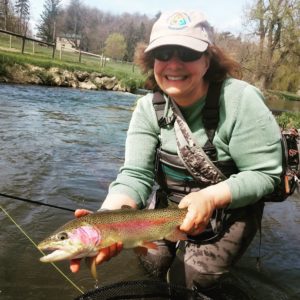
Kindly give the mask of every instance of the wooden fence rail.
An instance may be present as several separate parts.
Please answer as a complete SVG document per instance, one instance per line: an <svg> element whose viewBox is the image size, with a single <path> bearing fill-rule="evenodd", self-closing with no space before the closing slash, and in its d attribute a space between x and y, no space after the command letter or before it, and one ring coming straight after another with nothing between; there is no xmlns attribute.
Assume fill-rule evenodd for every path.
<svg viewBox="0 0 300 300"><path fill-rule="evenodd" d="M58 59L73 63L77 61L87 66L91 66L95 67L95 64L99 65L100 69L104 68L109 63L112 65L118 65L117 68L125 71L126 72L130 71L135 74L135 63L116 60L105 56L102 54L97 54L80 50L74 49L69 49L65 48L62 44L50 43L33 38L29 37L16 33L0 29L0 34L5 34L10 36L10 42L9 49L11 50L12 37L16 37L22 41L20 44L18 40L18 42L14 49L18 49L21 48L21 54L27 53L28 49L28 45L26 43L26 53L25 50L25 41L33 41L33 49L32 54L38 54L38 51L35 53L35 44L40 45L45 45L53 49L52 54L52 59L58 58ZM38 55L45 55L49 56L51 55L47 49L47 51L41 50ZM3 42L2 40L1 45L2 47ZM7 46L3 48L8 48Z"/></svg>
<svg viewBox="0 0 300 300"><path fill-rule="evenodd" d="M36 39L28 37L23 35L8 31L0 29L0 33L2 33L17 37L22 39L22 44L21 51L22 55L24 53L25 45L25 41L27 40L35 42L41 44L49 46L53 48L52 54L52 58L54 58L55 54L56 44L54 43L50 43L46 42Z"/></svg>

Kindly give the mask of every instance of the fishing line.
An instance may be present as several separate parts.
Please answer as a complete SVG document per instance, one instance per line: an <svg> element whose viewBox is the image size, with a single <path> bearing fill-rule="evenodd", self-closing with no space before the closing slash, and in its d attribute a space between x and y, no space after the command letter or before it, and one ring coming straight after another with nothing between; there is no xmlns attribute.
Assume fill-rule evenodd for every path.
<svg viewBox="0 0 300 300"><path fill-rule="evenodd" d="M17 223L1 205L0 206L0 207L4 213L11 221L25 236L35 247L38 251L44 255L46 254L41 250L39 249L37 245L30 237L21 227L21 226L17 224ZM68 277L57 265L52 262L52 266L76 289L82 294L84 294L84 292Z"/></svg>
<svg viewBox="0 0 300 300"><path fill-rule="evenodd" d="M5 194L1 193L0 192L0 196L17 200L34 204L39 205L46 206L59 209L68 211L75 212L75 210L73 209L60 206L55 205L42 202L38 201L36 201L19 197Z"/></svg>

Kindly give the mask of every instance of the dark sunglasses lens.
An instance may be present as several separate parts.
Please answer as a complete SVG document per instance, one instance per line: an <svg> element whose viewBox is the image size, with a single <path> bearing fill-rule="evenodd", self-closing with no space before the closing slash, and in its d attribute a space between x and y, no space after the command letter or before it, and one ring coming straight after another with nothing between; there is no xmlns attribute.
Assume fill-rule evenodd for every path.
<svg viewBox="0 0 300 300"><path fill-rule="evenodd" d="M184 62L191 62L200 59L203 53L204 52L199 52L184 48L179 48L177 51L179 59Z"/></svg>
<svg viewBox="0 0 300 300"><path fill-rule="evenodd" d="M167 61L171 59L174 53L174 49L168 48L159 48L154 50L154 58L161 61Z"/></svg>
<svg viewBox="0 0 300 300"><path fill-rule="evenodd" d="M203 53L204 52L198 52L187 48L177 47L161 47L163 48L158 48L154 50L154 58L158 60L163 61L165 62L170 60L173 56L176 52L176 54L181 61L186 62L191 62L200 59Z"/></svg>

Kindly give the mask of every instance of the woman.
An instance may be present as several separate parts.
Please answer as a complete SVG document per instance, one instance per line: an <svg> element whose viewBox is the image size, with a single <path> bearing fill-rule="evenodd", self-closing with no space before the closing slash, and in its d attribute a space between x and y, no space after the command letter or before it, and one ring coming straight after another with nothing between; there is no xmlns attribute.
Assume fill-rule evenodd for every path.
<svg viewBox="0 0 300 300"><path fill-rule="evenodd" d="M148 84L165 98L164 117L171 120L166 126L160 127L153 104L153 93L140 98L131 120L127 136L125 162L117 178L111 185L107 197L102 205L103 209L117 209L124 205L128 205L134 208L144 208L151 193L155 176L160 184L159 202L156 206L177 203L179 208L187 208L188 212L180 228L192 237L196 236L197 244L192 241L174 243L159 241L157 250L149 250L147 255L141 259L142 263L149 272L165 279L167 271L170 282L190 287L195 285L205 288L213 285L237 260L243 254L257 231L257 224L261 221L263 204L260 200L264 195L271 193L280 180L281 166L281 147L279 130L273 117L264 104L263 97L256 88L235 78L239 72L238 64L227 56L212 43L212 29L202 14L198 12L183 11L163 13L153 27L149 45L141 52L138 59L141 66L148 75ZM157 149L164 153L180 157L172 117L176 108L183 116L192 133L192 138L203 147L208 140L203 123L203 112L209 88L218 82L222 82L219 100L219 119L213 139L213 145L216 150L216 161L221 162L232 162L235 167L230 170L228 178L210 185L194 180L187 170L164 164L157 154ZM100 251L95 262L100 263L117 254L122 248L120 243ZM212 230L212 223L217 220L221 222L220 230ZM72 261L71 270L78 271L79 261ZM221 212L228 217L218 219L216 212ZM77 216L86 213L78 210Z"/></svg>

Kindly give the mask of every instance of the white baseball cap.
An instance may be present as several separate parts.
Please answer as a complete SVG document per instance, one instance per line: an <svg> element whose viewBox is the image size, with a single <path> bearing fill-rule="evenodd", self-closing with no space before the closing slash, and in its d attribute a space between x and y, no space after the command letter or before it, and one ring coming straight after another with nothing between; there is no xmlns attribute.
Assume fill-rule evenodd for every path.
<svg viewBox="0 0 300 300"><path fill-rule="evenodd" d="M150 37L150 41L148 47L144 50L147 52L161 46L170 45L176 45L189 48L199 52L202 52L206 50L209 44L212 44L213 29L206 19L206 17L201 12L193 11L174 11L162 13L158 20L154 23Z"/></svg>

